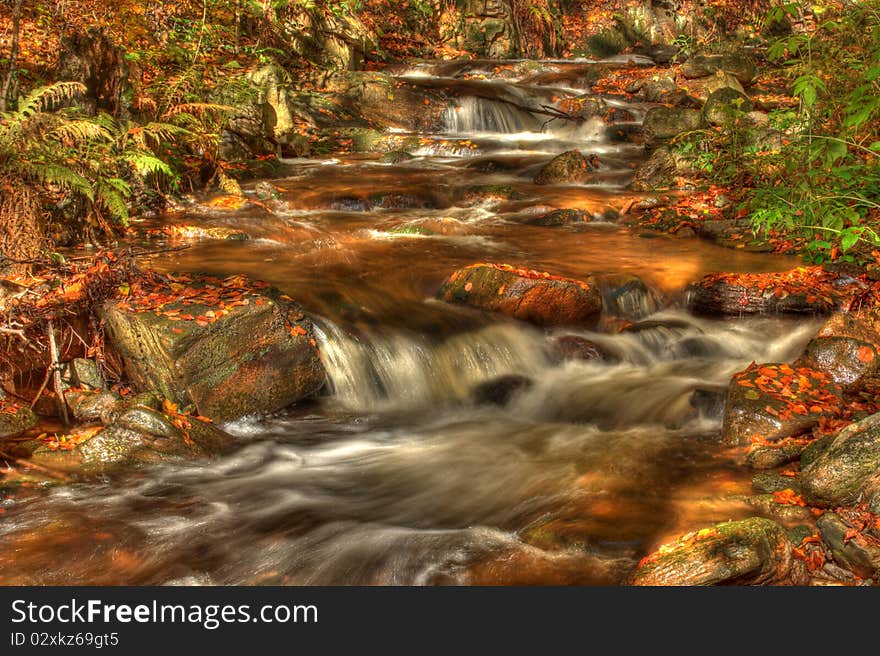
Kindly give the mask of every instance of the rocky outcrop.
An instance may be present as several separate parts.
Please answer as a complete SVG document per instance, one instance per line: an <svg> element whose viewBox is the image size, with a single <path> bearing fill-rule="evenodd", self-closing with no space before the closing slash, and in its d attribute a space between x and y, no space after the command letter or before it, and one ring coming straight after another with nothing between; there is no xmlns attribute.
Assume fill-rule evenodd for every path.
<svg viewBox="0 0 880 656"><path fill-rule="evenodd" d="M600 164L597 155L584 156L579 150L571 150L556 156L541 169L534 179L535 184L542 185L580 183L587 179L590 173L596 170Z"/></svg>
<svg viewBox="0 0 880 656"><path fill-rule="evenodd" d="M199 414L218 420L229 420L250 414L276 411L317 392L324 383L324 372L319 359L310 321L295 303L267 287L258 292L241 280L191 279L184 277L171 284L176 293L165 298L161 286L153 293L128 301L109 301L101 310L112 346L122 358L129 378L139 390L155 390L182 407L195 406Z"/></svg>
<svg viewBox="0 0 880 656"><path fill-rule="evenodd" d="M865 502L876 512L880 510L880 414L876 414L844 428L823 453L801 471L801 483L805 499L820 507L834 507Z"/></svg>
<svg viewBox="0 0 880 656"><path fill-rule="evenodd" d="M840 410L842 390L823 373L803 367L795 369L785 364L752 365L734 376L728 395L721 436L726 444L743 445L752 442L774 442L809 431L825 417L833 416Z"/></svg>
<svg viewBox="0 0 880 656"><path fill-rule="evenodd" d="M806 573L802 562L794 558L792 545L785 531L779 524L765 518L751 518L741 521L727 522L683 536L673 543L664 545L657 551L643 559L629 580L629 584L640 586L727 585L768 585L801 584L806 583Z"/></svg>
<svg viewBox="0 0 880 656"><path fill-rule="evenodd" d="M475 264L453 273L440 289L438 297L447 302L456 303L496 312L541 326L594 326L602 308L602 298L595 283L559 277L544 273L497 264Z"/></svg>

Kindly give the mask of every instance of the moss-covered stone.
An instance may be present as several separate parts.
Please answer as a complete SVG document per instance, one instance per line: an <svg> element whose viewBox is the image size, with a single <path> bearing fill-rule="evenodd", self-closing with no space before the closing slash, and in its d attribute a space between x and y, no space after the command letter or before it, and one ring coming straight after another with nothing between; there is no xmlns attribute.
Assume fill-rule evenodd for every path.
<svg viewBox="0 0 880 656"><path fill-rule="evenodd" d="M7 400L0 396L0 439L11 437L15 437L22 434L36 426L38 419L34 412L28 407L20 405Z"/></svg>
<svg viewBox="0 0 880 656"><path fill-rule="evenodd" d="M871 503L880 493L880 414L876 414L843 429L824 452L801 471L801 479L805 498L817 506L834 507L862 502Z"/></svg>
<svg viewBox="0 0 880 656"><path fill-rule="evenodd" d="M683 133L698 130L703 126L703 118L701 112L693 109L672 107L654 107L646 113L643 124L644 132L649 143L655 143L669 140Z"/></svg>
<svg viewBox="0 0 880 656"><path fill-rule="evenodd" d="M229 420L250 414L276 411L317 392L324 383L324 371L318 356L311 323L298 306L273 294L250 293L244 296L239 306L231 307L213 322L180 320L180 313L197 316L217 309L197 304L169 303L158 311L137 311L118 301L108 302L102 309L111 344L123 358L129 378L139 390L157 390L161 395L183 407L194 405L200 414L219 420Z"/></svg>
<svg viewBox="0 0 880 656"><path fill-rule="evenodd" d="M631 585L648 586L714 585L729 584L764 585L803 583L805 578L803 563L794 558L791 544L784 529L773 521L762 518L752 518L741 521L728 522L685 536L673 543L664 546L641 561L629 580Z"/></svg>
<svg viewBox="0 0 880 656"><path fill-rule="evenodd" d="M880 580L880 541L876 537L869 538L861 534L852 535L852 528L838 515L827 511L816 521L823 540L830 548L836 562L862 578Z"/></svg>
<svg viewBox="0 0 880 656"><path fill-rule="evenodd" d="M880 336L871 323L848 313L837 313L831 317L808 344L798 363L826 373L848 393L872 390L880 390Z"/></svg>
<svg viewBox="0 0 880 656"><path fill-rule="evenodd" d="M723 87L713 92L709 95L703 108L703 117L708 124L715 126L732 125L737 118L752 111L754 106L751 100L743 93L733 88Z"/></svg>
<svg viewBox="0 0 880 656"><path fill-rule="evenodd" d="M739 53L728 53L712 55L696 55L688 59L680 68L681 74L690 79L706 77L714 74L718 71L724 71L733 75L742 85L748 85L752 83L757 73L755 63L749 56Z"/></svg>

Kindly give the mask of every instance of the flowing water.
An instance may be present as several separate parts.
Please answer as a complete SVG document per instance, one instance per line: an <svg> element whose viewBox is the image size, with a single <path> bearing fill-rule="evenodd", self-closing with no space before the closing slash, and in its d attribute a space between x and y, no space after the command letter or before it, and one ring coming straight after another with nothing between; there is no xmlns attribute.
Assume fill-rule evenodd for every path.
<svg viewBox="0 0 880 656"><path fill-rule="evenodd" d="M247 232L252 240L201 240L185 251L154 256L149 264L161 269L250 274L280 286L313 313L328 380L323 397L274 416L245 418L226 427L241 443L233 454L207 462L179 463L64 487L6 503L0 526L0 582L50 584L422 584L619 584L640 556L667 537L714 522L757 513L743 500L751 488L733 453L719 446L720 400L731 374L750 362L787 360L806 342L814 326L775 319L708 320L683 311L684 286L708 272L781 270L793 266L791 259L726 250L696 240L641 234L607 220L634 198L625 188L643 152L639 146L610 142L601 122L548 121L548 115L529 111L587 91L591 67L616 64L546 62L513 68L488 61L420 66L399 72L406 80L455 93L438 132L418 136L416 158L392 165L365 154L289 162L288 176L272 181L281 197L232 212L199 205L166 221ZM545 330L431 300L443 279L457 267L479 261L505 262L574 277L602 275L608 310L598 331ZM601 168L583 185L535 186L530 179L551 156L574 147L600 156ZM559 227L529 226L528 219L559 207L580 209L590 221ZM607 355L603 360L566 359L560 356L559 339L585 338ZM609 98L638 121L647 108ZM620 286L634 274L648 287ZM618 333L622 318L636 325Z"/></svg>

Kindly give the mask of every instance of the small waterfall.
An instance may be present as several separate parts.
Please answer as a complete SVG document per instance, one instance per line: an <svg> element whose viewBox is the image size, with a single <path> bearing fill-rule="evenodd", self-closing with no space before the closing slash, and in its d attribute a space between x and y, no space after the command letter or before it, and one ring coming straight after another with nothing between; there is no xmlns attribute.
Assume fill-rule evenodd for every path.
<svg viewBox="0 0 880 656"><path fill-rule="evenodd" d="M528 132L541 132L541 123L535 116L528 112L517 108L507 103L476 97L464 97L459 100L457 105L446 110L444 117L444 121L447 132L457 134L482 133L493 133L512 134Z"/></svg>
<svg viewBox="0 0 880 656"><path fill-rule="evenodd" d="M455 335L438 344L411 335L397 334L358 338L347 334L328 321L316 327L316 333L334 399L347 409L361 411L424 409L439 404L466 400L476 385L506 375L536 376L548 367L543 335L528 327L505 323L495 324L477 331Z"/></svg>

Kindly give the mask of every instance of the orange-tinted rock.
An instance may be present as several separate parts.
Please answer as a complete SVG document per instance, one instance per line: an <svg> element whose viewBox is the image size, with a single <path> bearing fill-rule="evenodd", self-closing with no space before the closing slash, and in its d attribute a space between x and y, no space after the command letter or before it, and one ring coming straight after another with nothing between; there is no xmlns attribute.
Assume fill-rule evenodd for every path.
<svg viewBox="0 0 880 656"><path fill-rule="evenodd" d="M825 373L836 383L842 386L845 392L877 391L880 386L880 336L869 321L861 319L851 314L837 313L830 318L809 343L797 363Z"/></svg>
<svg viewBox="0 0 880 656"><path fill-rule="evenodd" d="M438 296L442 300L496 312L541 326L594 326L602 308L602 298L595 284L512 267L508 265L490 264L475 264L453 273L440 289Z"/></svg>

